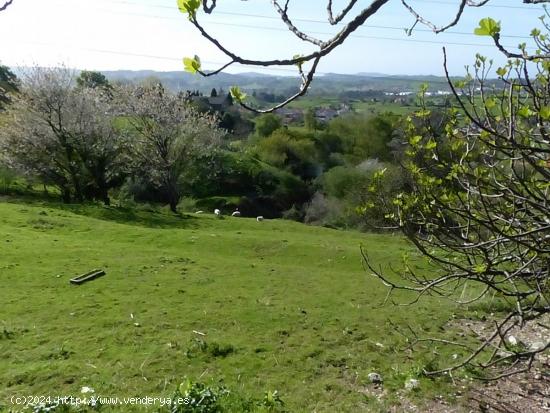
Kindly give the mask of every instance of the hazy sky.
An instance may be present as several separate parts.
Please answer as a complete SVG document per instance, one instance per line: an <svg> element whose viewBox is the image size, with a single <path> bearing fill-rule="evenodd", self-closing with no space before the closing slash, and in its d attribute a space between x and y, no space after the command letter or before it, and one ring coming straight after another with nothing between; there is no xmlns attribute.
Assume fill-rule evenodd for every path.
<svg viewBox="0 0 550 413"><path fill-rule="evenodd" d="M11 66L36 64L44 66L63 64L80 69L107 70L125 69L182 70L181 57L199 54L206 69L215 68L217 63L226 62L226 58L198 34L183 14L178 11L174 0L14 0L13 5L0 14L0 62ZM355 73L360 72L378 72L392 74L442 74L442 46L447 45L452 74L462 74L464 65L471 64L476 52L502 60L491 45L491 38L472 35L480 18L490 16L502 22L502 43L513 47L524 41L529 44L529 32L540 25L538 17L544 13L542 7L523 5L520 0L493 0L485 7L467 9L460 23L447 33L436 35L421 27L409 38L402 29L410 26L414 19L403 7L399 0L394 0L386 5L345 43L320 65L319 72ZM282 58L313 49L293 37L279 19L269 0L218 0L219 6L213 15L201 16L205 26L226 45L244 57L259 58ZM326 0L292 0L291 14L300 28L324 39L336 30L326 22ZM447 23L455 14L458 0L410 0L424 15L439 23ZM266 71L260 68L236 67L230 71ZM287 67L270 73L292 74ZM371 2L360 0L356 8L361 8ZM341 0L335 2L337 6L346 3Z"/></svg>

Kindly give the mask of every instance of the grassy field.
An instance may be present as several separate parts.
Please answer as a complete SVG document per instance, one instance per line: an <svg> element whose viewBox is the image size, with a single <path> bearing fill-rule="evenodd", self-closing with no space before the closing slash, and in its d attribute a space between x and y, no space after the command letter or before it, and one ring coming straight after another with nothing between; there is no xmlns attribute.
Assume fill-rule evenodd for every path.
<svg viewBox="0 0 550 413"><path fill-rule="evenodd" d="M235 218L217 219L213 216L175 216L163 211L131 210L93 206L69 206L36 202L27 204L8 199L0 203L0 274L2 286L0 292L0 404L5 410L16 408L8 402L12 395L78 395L84 385L105 396L170 396L185 377L207 383L222 381L228 388L244 397L261 398L265 391L278 390L288 412L337 412L380 411L403 394L419 403L449 389L445 381L421 377L421 367L434 363L436 348L413 353L403 351L404 338L389 324L410 325L424 332L438 332L455 309L446 302L425 300L413 307L380 306L387 290L363 270L359 252L360 244L367 248L374 261L394 264L409 247L397 236L360 234L307 226L289 221L263 221ZM382 374L387 395L382 403L367 395L369 372ZM95 268L103 268L108 275L80 286L70 285L69 278ZM403 388L406 378L419 377L420 389L410 395Z"/></svg>
<svg viewBox="0 0 550 413"><path fill-rule="evenodd" d="M353 110L357 113L366 114L375 114L387 112L392 112L401 115L406 115L414 112L420 110L420 107L416 105L408 105L408 106L398 103L387 101L379 101L375 102L367 100L353 100L350 105ZM289 104L287 107L305 110L311 108L326 108L331 106L336 107L340 107L341 100L334 98L310 97L305 97Z"/></svg>
<svg viewBox="0 0 550 413"><path fill-rule="evenodd" d="M355 102L352 106L356 112L361 113L367 114L369 113L374 114L388 112L392 112L396 114L402 115L406 115L414 112L420 110L420 106L405 106L399 103L387 102L379 102L364 101L360 102Z"/></svg>

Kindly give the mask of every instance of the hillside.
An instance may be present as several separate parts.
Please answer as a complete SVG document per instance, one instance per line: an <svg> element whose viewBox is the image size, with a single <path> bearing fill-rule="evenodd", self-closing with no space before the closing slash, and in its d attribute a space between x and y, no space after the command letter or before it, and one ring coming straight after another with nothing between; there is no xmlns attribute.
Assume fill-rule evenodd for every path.
<svg viewBox="0 0 550 413"><path fill-rule="evenodd" d="M203 77L182 71L168 72L160 72L144 70L140 71L119 70L102 72L112 81L133 82L139 82L149 78L157 79L173 91L188 90L198 90L208 94L212 88L222 88L227 90L232 86L238 85L245 91L262 90L278 94L285 94L297 89L300 84L298 78L294 76L277 76L254 73L229 74L223 72L215 76L209 77ZM429 83L432 91L449 90L446 78L434 76L395 76L380 74L363 74L347 75L331 73L317 76L308 95L312 96L338 96L341 92L352 91L416 91L422 83Z"/></svg>
<svg viewBox="0 0 550 413"><path fill-rule="evenodd" d="M0 398L4 403L8 396L34 394L79 395L81 387L89 386L102 396L170 396L185 377L207 383L222 380L236 395L261 398L264 392L277 390L289 411L345 412L370 411L401 401L407 377L420 377L420 389L406 397L420 404L445 388L445 381L422 378L417 375L427 363L434 363L431 351L423 350L410 359L402 349L405 343L390 321L400 326L410 325L426 332L436 331L446 323L453 309L448 303L426 300L414 307L380 306L387 290L363 270L358 249L362 244L378 262L393 263L409 248L398 236L364 234L311 227L288 221L263 221L240 218L216 219L213 215L177 217L161 211L135 210L87 206L8 202L0 203L2 302L0 349L2 361ZM70 285L69 278L94 268L103 268L107 275L80 286ZM386 394L379 402L367 377L373 370L383 375Z"/></svg>

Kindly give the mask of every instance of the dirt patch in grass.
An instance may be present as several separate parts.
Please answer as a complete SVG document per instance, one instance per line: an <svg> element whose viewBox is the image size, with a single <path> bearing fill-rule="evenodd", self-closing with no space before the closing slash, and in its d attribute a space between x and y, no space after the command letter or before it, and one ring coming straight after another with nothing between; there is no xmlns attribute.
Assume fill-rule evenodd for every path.
<svg viewBox="0 0 550 413"><path fill-rule="evenodd" d="M545 373L535 370L485 384L481 384L477 387L472 389L469 394L469 406L476 411L491 413L514 413L518 412L527 413L546 413L550 412L550 375L547 364Z"/></svg>
<svg viewBox="0 0 550 413"><path fill-rule="evenodd" d="M550 413L550 350L539 354L533 364L530 371L488 382L477 382L472 386L467 394L467 407L476 411L491 413L513 413L517 412L528 413ZM511 336L524 347L529 349L540 348L548 342L550 335L548 327L550 323L550 314L538 320L529 322L521 329L517 327L511 330L507 336L508 340ZM472 332L481 338L489 336L494 326L488 321L467 320L462 322L462 330ZM519 366L520 369L525 366Z"/></svg>

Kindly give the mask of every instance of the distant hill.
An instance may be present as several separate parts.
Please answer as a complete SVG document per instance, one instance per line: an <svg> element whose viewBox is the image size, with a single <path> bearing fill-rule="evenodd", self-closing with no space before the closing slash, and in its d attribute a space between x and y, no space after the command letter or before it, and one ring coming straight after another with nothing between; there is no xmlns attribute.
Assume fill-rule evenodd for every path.
<svg viewBox="0 0 550 413"><path fill-rule="evenodd" d="M102 71L111 82L132 83L138 83L149 80L159 80L168 88L173 91L198 90L208 95L213 88L227 90L232 86L237 85L243 90L250 94L254 91L271 93L277 95L287 96L297 91L301 83L297 76L280 76L251 72L235 74L223 73L210 77L203 77L182 71L170 71L166 72L149 70L118 70L114 71ZM416 75L390 75L379 73L369 73L364 72L355 74L344 74L330 73L316 76L307 95L314 96L332 96L336 97L350 91L365 92L416 92L422 83L429 83L429 91L450 90L447 81L444 77L429 75L422 76ZM15 74L20 74L24 69L13 67Z"/></svg>
<svg viewBox="0 0 550 413"><path fill-rule="evenodd" d="M207 78L182 71L162 72L147 70L136 71L124 70L102 72L112 81L137 83L149 79L158 79L167 87L173 91L188 90L199 90L204 93L209 93L212 88L228 90L232 86L238 85L242 89L250 93L254 90L285 94L291 93L300 86L298 77L269 75L251 72L236 74L221 73ZM336 95L345 91L386 91L390 92L403 91L416 91L422 83L429 82L431 90L448 90L446 78L434 76L395 76L376 73L341 74L332 73L317 76L312 85L309 95Z"/></svg>

